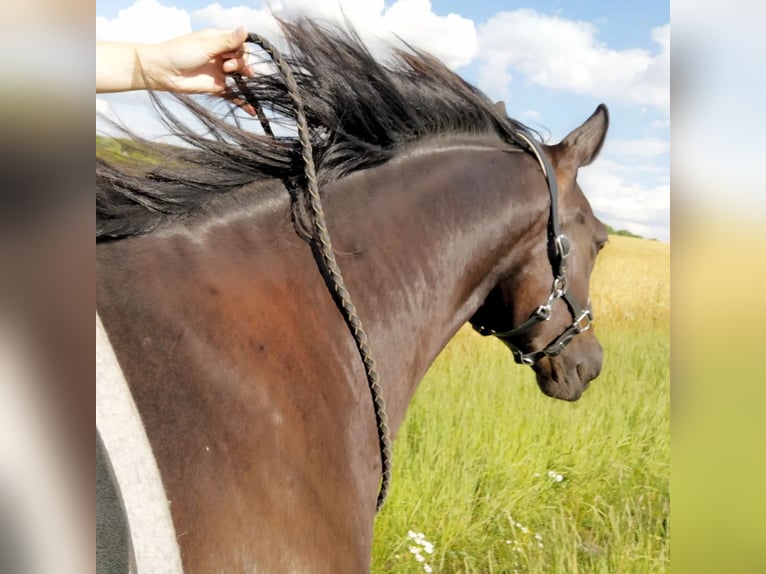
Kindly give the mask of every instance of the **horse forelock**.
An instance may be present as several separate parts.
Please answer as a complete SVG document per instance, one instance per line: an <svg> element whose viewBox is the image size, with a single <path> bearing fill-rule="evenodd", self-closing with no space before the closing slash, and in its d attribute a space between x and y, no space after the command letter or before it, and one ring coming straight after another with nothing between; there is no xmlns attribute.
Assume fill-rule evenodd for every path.
<svg viewBox="0 0 766 574"><path fill-rule="evenodd" d="M411 47L394 50L388 60L375 59L353 29L302 19L293 22L279 21L286 41L287 59L295 73L312 139L317 174L322 185L341 179L349 173L383 164L424 138L455 134L496 136L499 142L517 142L516 131L531 132L526 126L499 113L487 97L432 56ZM297 136L268 137L243 128L240 122L231 120L231 113L221 116L188 98L178 97L197 122L203 125L205 134L174 113L152 93L156 111L172 135L184 142L183 146L170 146L142 140L125 129L126 137L141 141L142 151L162 159L157 165L130 168L105 160L97 161L97 240L144 234L166 221L198 211L212 198L265 178L278 178L293 188L302 184L303 161ZM245 80L245 89L275 121L293 121L296 116L282 77L276 71ZM239 91L229 91L227 98L242 96Z"/></svg>

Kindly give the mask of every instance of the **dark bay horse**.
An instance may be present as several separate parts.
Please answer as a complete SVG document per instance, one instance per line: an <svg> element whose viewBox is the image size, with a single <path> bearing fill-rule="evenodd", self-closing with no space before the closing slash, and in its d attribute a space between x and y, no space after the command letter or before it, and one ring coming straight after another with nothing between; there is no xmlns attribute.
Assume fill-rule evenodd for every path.
<svg viewBox="0 0 766 574"><path fill-rule="evenodd" d="M132 391L161 472L187 573L314 572L368 572L381 464L374 413L359 354L304 235L306 211L299 194L304 165L295 138L259 136L190 103L190 110L208 130L202 136L165 110L168 125L190 146L154 148L169 160L153 172L97 163L97 308ZM592 162L602 146L609 119L603 106L557 145L527 144L534 134L433 58L418 52L400 52L386 64L375 61L354 35L304 22L283 23L312 135L325 212L339 262L375 354L393 436L402 423L409 401L430 364L462 325L470 321L480 331L501 337L521 363L530 364L545 395L575 401L601 370L602 350L589 324L589 276L607 234L576 182L577 169ZM289 118L293 115L279 74L250 79L248 87L263 107ZM559 185L553 197L543 170Z"/></svg>

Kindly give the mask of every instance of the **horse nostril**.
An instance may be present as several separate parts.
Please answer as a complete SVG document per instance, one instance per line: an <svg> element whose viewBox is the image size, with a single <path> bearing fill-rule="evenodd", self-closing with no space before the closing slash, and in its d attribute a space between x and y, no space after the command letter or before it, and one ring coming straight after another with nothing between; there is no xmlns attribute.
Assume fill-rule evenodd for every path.
<svg viewBox="0 0 766 574"><path fill-rule="evenodd" d="M586 371L585 364L581 362L577 364L576 369L579 378L581 382L585 382L586 376Z"/></svg>

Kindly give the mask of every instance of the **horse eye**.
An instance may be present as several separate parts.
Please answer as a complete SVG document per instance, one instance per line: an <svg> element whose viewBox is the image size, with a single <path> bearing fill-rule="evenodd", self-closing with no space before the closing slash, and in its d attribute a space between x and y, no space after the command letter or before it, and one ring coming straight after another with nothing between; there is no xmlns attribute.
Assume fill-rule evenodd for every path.
<svg viewBox="0 0 766 574"><path fill-rule="evenodd" d="M598 240L595 242L596 244L597 251L601 251L604 247L606 244L608 240Z"/></svg>

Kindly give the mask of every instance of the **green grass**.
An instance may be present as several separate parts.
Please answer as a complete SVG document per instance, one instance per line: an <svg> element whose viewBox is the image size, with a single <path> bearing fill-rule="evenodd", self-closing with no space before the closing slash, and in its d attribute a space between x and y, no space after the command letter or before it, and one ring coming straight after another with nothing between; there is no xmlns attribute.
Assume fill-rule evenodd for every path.
<svg viewBox="0 0 766 574"><path fill-rule="evenodd" d="M537 387L531 370L515 365L509 352L500 344L463 329L438 358L418 390L395 444L393 485L390 498L376 522L373 572L423 572L426 563L436 572L527 573L653 573L669 571L669 404L668 269L669 245L634 239L612 238L611 252L594 272L592 295L598 314L600 297L604 312L597 331L606 353L604 370L578 403L567 403L545 397ZM434 546L433 554L420 553L426 560L420 564L408 548L414 545L407 531L422 532ZM613 291L621 288L615 274L625 281L626 290L622 298ZM549 476L549 470L564 477L560 482ZM630 273L639 274L642 281L630 282Z"/></svg>
<svg viewBox="0 0 766 574"><path fill-rule="evenodd" d="M114 138L96 135L96 157L111 163L122 168L132 168L144 171L168 162L172 152L176 150L173 146L154 143L155 149L149 149L145 144L125 138ZM162 155L161 150L167 152L167 155Z"/></svg>

